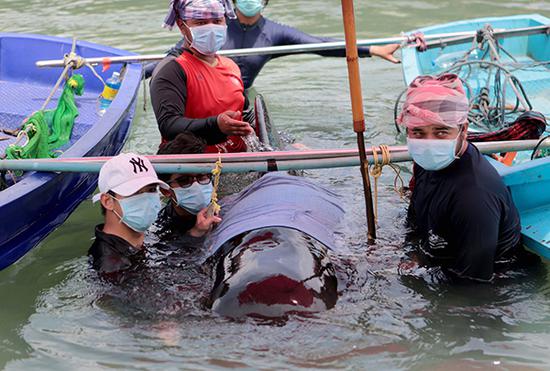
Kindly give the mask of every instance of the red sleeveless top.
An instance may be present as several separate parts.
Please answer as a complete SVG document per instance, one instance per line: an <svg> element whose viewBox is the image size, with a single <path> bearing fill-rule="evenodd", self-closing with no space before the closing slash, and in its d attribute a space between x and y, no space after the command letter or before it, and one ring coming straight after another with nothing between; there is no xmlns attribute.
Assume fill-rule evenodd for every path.
<svg viewBox="0 0 550 371"><path fill-rule="evenodd" d="M237 119L241 120L245 101L244 94L244 87L239 68L231 59L221 56L216 56L217 66L211 66L205 63L189 52L185 52L176 60L184 71L187 78L187 98L185 112L185 117L198 119L218 115L229 110L241 113ZM246 145L240 136L229 136L227 141L214 145L207 146L205 152L213 153L222 152L239 152L246 151Z"/></svg>

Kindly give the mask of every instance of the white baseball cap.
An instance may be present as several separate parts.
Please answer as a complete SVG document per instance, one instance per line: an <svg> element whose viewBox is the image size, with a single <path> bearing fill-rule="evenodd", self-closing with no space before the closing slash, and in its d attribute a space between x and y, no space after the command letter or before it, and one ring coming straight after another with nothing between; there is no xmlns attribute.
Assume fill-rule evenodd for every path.
<svg viewBox="0 0 550 371"><path fill-rule="evenodd" d="M104 163L100 170L98 184L100 193L94 195L92 199L94 203L100 199L101 195L111 191L122 196L129 196L135 193L147 185L158 184L161 188L170 189L168 185L159 179L151 163L146 157L131 153L124 153L116 156Z"/></svg>

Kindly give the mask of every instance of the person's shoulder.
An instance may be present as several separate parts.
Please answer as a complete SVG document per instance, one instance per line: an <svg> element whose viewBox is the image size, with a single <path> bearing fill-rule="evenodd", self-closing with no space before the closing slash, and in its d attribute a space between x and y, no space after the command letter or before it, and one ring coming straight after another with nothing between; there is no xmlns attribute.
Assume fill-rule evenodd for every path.
<svg viewBox="0 0 550 371"><path fill-rule="evenodd" d="M468 151L471 159L470 162L469 170L472 174L471 178L475 180L471 184L479 189L483 189L487 192L491 193L500 194L504 192L506 188L502 179L496 168L492 165L485 155L481 154L475 146L471 145Z"/></svg>
<svg viewBox="0 0 550 371"><path fill-rule="evenodd" d="M105 242L107 234L106 235L103 231L104 224L99 224L95 226L93 242L88 251L88 255L97 256L101 255L103 251L102 250L104 249L102 249L105 244Z"/></svg>
<svg viewBox="0 0 550 371"><path fill-rule="evenodd" d="M182 58L183 54L178 57L170 55L167 56L161 60L155 70L156 71L164 70L165 69L169 69L177 67L179 67L179 63L177 62L178 58Z"/></svg>
<svg viewBox="0 0 550 371"><path fill-rule="evenodd" d="M163 78L171 77L175 75L180 75L185 76L185 73L181 66L176 59L181 58L181 56L177 58L173 56L167 56L157 65L152 74L151 78L151 82Z"/></svg>
<svg viewBox="0 0 550 371"><path fill-rule="evenodd" d="M264 23L263 27L273 29L296 29L294 28L281 22L274 21L268 18L264 17L263 16Z"/></svg>
<svg viewBox="0 0 550 371"><path fill-rule="evenodd" d="M92 267L100 272L109 272L115 270L113 261L120 257L120 255L117 250L121 249L120 245L124 245L126 241L116 236L108 234L103 232L103 225L98 225L95 229L95 237L94 241L88 250L88 254L90 258L90 262Z"/></svg>
<svg viewBox="0 0 550 371"><path fill-rule="evenodd" d="M240 77L241 75L239 66L230 58L223 56L218 56L220 64L225 68L229 69L232 72L236 74Z"/></svg>
<svg viewBox="0 0 550 371"><path fill-rule="evenodd" d="M218 55L219 61L220 63L221 61L221 65L229 67L234 67L234 66L238 67L238 65L230 58L222 55Z"/></svg>

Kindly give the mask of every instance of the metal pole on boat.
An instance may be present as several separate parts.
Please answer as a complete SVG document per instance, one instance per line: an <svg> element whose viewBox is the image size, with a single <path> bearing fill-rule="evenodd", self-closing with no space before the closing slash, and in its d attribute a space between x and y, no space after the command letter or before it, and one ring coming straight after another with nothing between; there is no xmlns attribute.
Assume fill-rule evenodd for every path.
<svg viewBox="0 0 550 371"><path fill-rule="evenodd" d="M367 230L368 243L373 244L376 238L376 228L370 179L368 169L368 162L366 157L364 137L365 125L360 75L358 60L358 54L353 0L342 0L342 8L346 45L346 52L350 90L353 119L353 128L356 133L360 159L360 167L362 176L366 209L368 232Z"/></svg>
<svg viewBox="0 0 550 371"><path fill-rule="evenodd" d="M229 57L264 55L297 54L334 50L341 50L345 49L345 41L335 41L333 42L327 42L304 44L282 45L267 47L245 48L240 49L220 50L217 54ZM159 61L165 58L167 54L153 54L149 55L106 56L85 58L86 62L93 66L105 64L139 63ZM363 46L384 45L396 43L408 43L409 37L408 35L394 37L366 39L358 40L356 45ZM463 32L458 32L428 35L424 36L426 40L439 40L444 38L461 36L474 37L477 33L474 31L465 31ZM41 60L34 63L38 67L64 67L65 60L58 59L56 60Z"/></svg>
<svg viewBox="0 0 550 371"><path fill-rule="evenodd" d="M340 50L345 48L345 42L337 41L329 42L306 44L284 45L269 47L235 49L229 50L220 50L218 54L230 57L260 55L297 54L333 50ZM86 62L93 66L105 64L139 63L159 61L166 57L166 54L154 54L148 55L106 56L85 58ZM471 39L476 36L476 31L465 31L461 32L456 32L436 34L428 34L424 36L424 40L433 40L427 43L428 48L439 47L444 44L446 46L463 43ZM520 36L546 32L550 29L550 25L543 25L524 28L512 29L496 29L494 35L500 38L510 36ZM363 46L384 45L396 43L410 43L410 39L408 35L394 37L357 40L357 46ZM65 61L61 59L56 60L41 60L34 63L38 67L64 67Z"/></svg>
<svg viewBox="0 0 550 371"><path fill-rule="evenodd" d="M241 173L255 171L259 172L314 169L324 169L342 167L353 167L361 165L357 150L315 150L311 151L300 151L289 153L282 151L254 153L221 154L225 173ZM113 157L97 157L65 158L54 158L5 160L0 160L0 171L7 170L57 172L99 172L102 165ZM148 157L158 173L198 173L209 172L214 166L219 155L201 154L195 155L152 155ZM533 150L534 148L543 149L550 149L550 140L518 140L514 141L504 141L473 143L484 154ZM390 146L391 163L397 163L411 161L411 157L405 146ZM367 149L365 153L367 162L371 164L375 162L373 150Z"/></svg>

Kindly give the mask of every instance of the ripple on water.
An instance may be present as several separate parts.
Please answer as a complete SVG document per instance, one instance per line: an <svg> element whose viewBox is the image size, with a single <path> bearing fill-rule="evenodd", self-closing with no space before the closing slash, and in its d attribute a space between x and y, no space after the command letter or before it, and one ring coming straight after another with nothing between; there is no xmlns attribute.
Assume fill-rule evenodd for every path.
<svg viewBox="0 0 550 371"><path fill-rule="evenodd" d="M314 368L454 370L498 368L547 368L550 339L550 287L546 265L521 275L521 271L492 286L452 287L398 274L397 268L403 257L403 222L406 204L391 189L394 175L385 169L379 192L379 238L377 244L368 247L359 169L352 168L305 172L306 176L341 193L347 214L338 238L344 248L335 254L341 294L335 309L306 317L294 315L283 321L261 322L251 319L232 321L215 316L201 304L212 283L204 272L185 265L161 271L153 265L151 273L123 290L100 282L86 264L85 247L75 248L75 242L87 241L98 211L83 205L75 214L85 221L70 221L57 233L15 266L0 274L0 288L4 297L10 298L10 306L1 305L2 317L0 328L9 334L0 344L0 364L11 360L6 369L79 369L118 368L177 369L247 368L256 369L309 369ZM313 148L351 148L355 145L345 59L297 56L272 60L257 78L256 89L266 97L276 126ZM0 27L5 32L28 32L70 36L144 53L162 53L181 37L160 27L167 4L142 0L106 0L44 1L2 0L0 4L3 19L11 20ZM419 0L415 1L355 2L359 37L384 37L427 25L474 17L539 12L550 16L550 4L546 1ZM404 138L395 134L393 123L393 102L403 87L400 68L374 59L360 59L368 143L404 143ZM266 14L310 33L342 37L341 6L339 0L311 1L279 0L270 4ZM151 106L143 113L141 99L126 150L154 154L160 139ZM34 312L21 319L15 315L30 309ZM56 238L70 232L71 242ZM70 229L77 227L83 231L79 234Z"/></svg>

